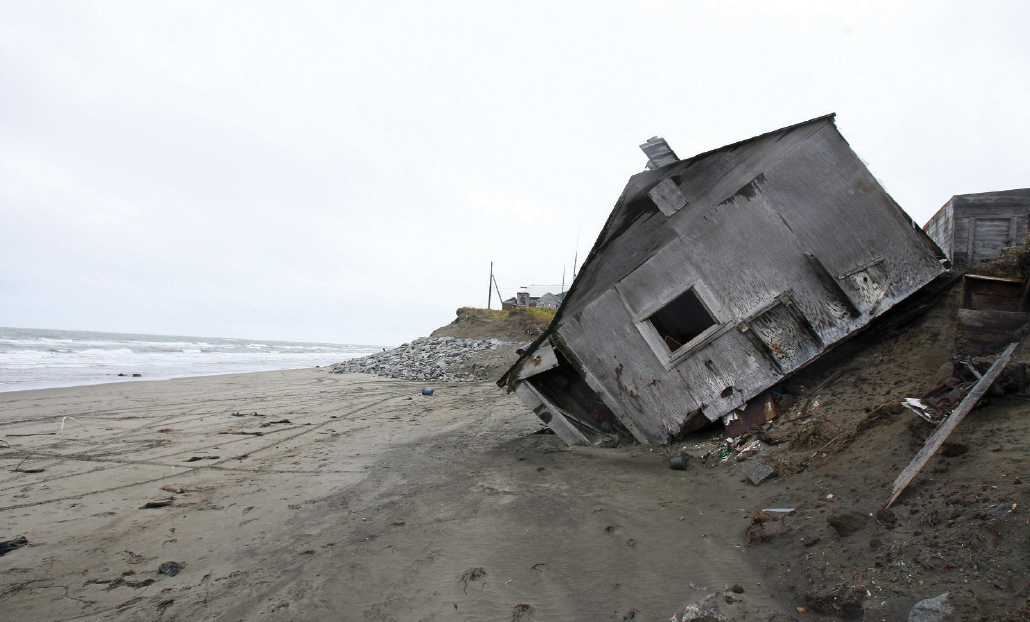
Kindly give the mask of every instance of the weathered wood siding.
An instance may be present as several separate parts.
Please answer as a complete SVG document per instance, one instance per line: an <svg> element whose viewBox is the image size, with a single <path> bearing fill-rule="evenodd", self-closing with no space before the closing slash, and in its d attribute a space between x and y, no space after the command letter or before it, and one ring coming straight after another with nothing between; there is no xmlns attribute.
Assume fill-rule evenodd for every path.
<svg viewBox="0 0 1030 622"><path fill-rule="evenodd" d="M558 328L558 335L575 353L583 367L589 370L614 402L606 405L621 418L627 417L635 422L640 432L653 442L667 437L671 428L678 429L679 423L687 414L700 408L693 398L689 387L676 379L669 379L665 371L629 318L625 306L613 288L591 301L586 309L571 317ZM656 379L660 382L669 381L659 390L648 383Z"/></svg>
<svg viewBox="0 0 1030 622"><path fill-rule="evenodd" d="M957 266L970 266L998 255L1002 249L1022 243L1026 238L1028 231L1028 215L1030 211L1030 188L1004 191L953 196L923 228Z"/></svg>
<svg viewBox="0 0 1030 622"><path fill-rule="evenodd" d="M938 249L883 190L841 136L827 116L632 177L549 330L552 342L574 360L591 387L638 440L663 442L676 433L725 416L872 320L943 272ZM700 319L674 338L687 344L672 347L648 319L672 301L686 300L691 313ZM711 317L712 325L697 311L699 303ZM519 363L525 367L536 356L532 353ZM525 378L518 364L510 373Z"/></svg>
<svg viewBox="0 0 1030 622"><path fill-rule="evenodd" d="M764 169L746 159L727 172L728 160L705 174L719 178L708 182L692 178L679 189L690 200L667 221L679 234L558 326L557 334L603 387L619 417L630 417L650 440L662 443L699 409L709 421L724 416L871 320L942 272L941 266L911 221L883 191L833 127L827 122L800 140L776 148L776 158L763 159ZM702 284L718 327L712 338L680 356L659 352L641 329L649 314L690 287ZM737 188L726 187L724 174L738 180Z"/></svg>
<svg viewBox="0 0 1030 622"><path fill-rule="evenodd" d="M832 123L832 115L773 132L710 152L701 154L655 171L645 171L632 177L585 261L565 303L567 315L573 315L677 237L698 212L692 206L698 206L701 212L722 201L749 182L770 163L791 150L821 128ZM675 212L675 219L668 218L647 194L665 179L672 181L680 193L671 199L677 207L666 206L667 211ZM656 196L667 196L668 186L655 192Z"/></svg>
<svg viewBox="0 0 1030 622"><path fill-rule="evenodd" d="M945 254L949 259L953 258L954 228L953 205L950 199L931 219L924 227L924 230Z"/></svg>
<svg viewBox="0 0 1030 622"><path fill-rule="evenodd" d="M769 169L762 191L806 250L810 251L826 268L863 314L878 315L927 283L943 271L937 257L924 242L925 235L882 188L833 125L827 125L792 153ZM868 291L869 286L880 290L871 297ZM852 324L848 333L858 327Z"/></svg>

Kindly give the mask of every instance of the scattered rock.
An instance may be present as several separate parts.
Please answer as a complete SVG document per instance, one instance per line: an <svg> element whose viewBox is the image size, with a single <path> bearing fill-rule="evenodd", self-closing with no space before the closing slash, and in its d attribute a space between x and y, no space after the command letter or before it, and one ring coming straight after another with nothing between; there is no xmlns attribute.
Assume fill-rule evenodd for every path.
<svg viewBox="0 0 1030 622"><path fill-rule="evenodd" d="M672 470L685 470L689 463L689 457L685 455L679 455L671 457L669 465Z"/></svg>
<svg viewBox="0 0 1030 622"><path fill-rule="evenodd" d="M897 527L898 519L892 510L888 508L880 508L874 514L876 521L889 530Z"/></svg>
<svg viewBox="0 0 1030 622"><path fill-rule="evenodd" d="M29 541L24 537L19 537L14 539L6 541L0 541L0 557L12 551L27 545Z"/></svg>
<svg viewBox="0 0 1030 622"><path fill-rule="evenodd" d="M860 512L847 512L845 513L833 514L826 519L828 524L833 527L840 537L847 537L864 528L868 518L866 515Z"/></svg>
<svg viewBox="0 0 1030 622"><path fill-rule="evenodd" d="M776 477L778 474L776 470L771 467L755 459L751 459L746 462L747 471L749 480L756 486L769 479Z"/></svg>
<svg viewBox="0 0 1030 622"><path fill-rule="evenodd" d="M953 607L947 603L948 591L936 597L920 601L913 606L908 618L908 622L940 622L954 611Z"/></svg>
<svg viewBox="0 0 1030 622"><path fill-rule="evenodd" d="M841 586L818 592L814 591L804 594L804 600L807 608L821 612L828 615L835 615L845 618L857 618L862 616L864 611L864 601L866 597L866 590L858 586Z"/></svg>
<svg viewBox="0 0 1030 622"><path fill-rule="evenodd" d="M745 591L743 587L738 584L734 584L729 590L737 594L741 594Z"/></svg>
<svg viewBox="0 0 1030 622"><path fill-rule="evenodd" d="M717 595L713 593L698 602L688 605L685 609L680 619L681 622L722 622L728 619L718 613L718 600Z"/></svg>
<svg viewBox="0 0 1030 622"><path fill-rule="evenodd" d="M513 350L516 344L495 339L486 340L460 339L452 337L434 338L420 338L390 350L337 363L329 367L330 373L367 373L392 378L409 380L453 382L482 380L488 377L487 372L456 375L446 370L463 366L473 355L503 348Z"/></svg>
<svg viewBox="0 0 1030 622"><path fill-rule="evenodd" d="M172 577L176 576L180 571L184 569L185 565L174 561L165 562L160 565L158 569L159 573Z"/></svg>

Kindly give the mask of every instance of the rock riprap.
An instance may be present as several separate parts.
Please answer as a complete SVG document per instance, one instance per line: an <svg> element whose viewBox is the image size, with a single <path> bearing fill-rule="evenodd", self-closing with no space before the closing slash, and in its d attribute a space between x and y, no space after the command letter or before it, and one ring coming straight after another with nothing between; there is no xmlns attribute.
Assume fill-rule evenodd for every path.
<svg viewBox="0 0 1030 622"><path fill-rule="evenodd" d="M333 373L365 373L406 380L451 382L484 380L483 374L477 374L475 367L461 373L453 373L457 368L468 368L468 362L479 355L493 351L515 350L517 344L496 339L485 340L461 339L451 337L429 338L422 337L389 350L359 358L352 359L331 365L329 369Z"/></svg>

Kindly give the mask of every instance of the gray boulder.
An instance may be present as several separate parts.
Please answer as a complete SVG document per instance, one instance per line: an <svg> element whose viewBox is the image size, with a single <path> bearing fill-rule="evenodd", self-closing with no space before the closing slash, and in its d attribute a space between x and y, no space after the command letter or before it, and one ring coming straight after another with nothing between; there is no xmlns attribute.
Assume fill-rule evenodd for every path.
<svg viewBox="0 0 1030 622"><path fill-rule="evenodd" d="M954 608L947 602L948 591L936 597L920 601L913 606L908 618L908 622L941 622L948 616L954 612Z"/></svg>

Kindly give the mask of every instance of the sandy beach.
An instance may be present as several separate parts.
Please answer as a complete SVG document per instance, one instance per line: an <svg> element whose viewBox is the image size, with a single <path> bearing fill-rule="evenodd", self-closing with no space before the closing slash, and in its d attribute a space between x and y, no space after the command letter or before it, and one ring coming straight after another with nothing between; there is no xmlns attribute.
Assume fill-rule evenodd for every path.
<svg viewBox="0 0 1030 622"><path fill-rule="evenodd" d="M756 491L732 469L670 471L665 448L569 449L553 435L538 434L538 420L515 398L486 383L438 386L433 397L422 397L419 383L309 369L0 394L0 437L12 446L0 449L2 541L24 536L29 544L0 557L0 610L5 620L666 620L686 604L737 583L744 589L722 613L759 620L793 608L774 600L746 543L747 509ZM169 561L182 567L173 577L158 570Z"/></svg>

